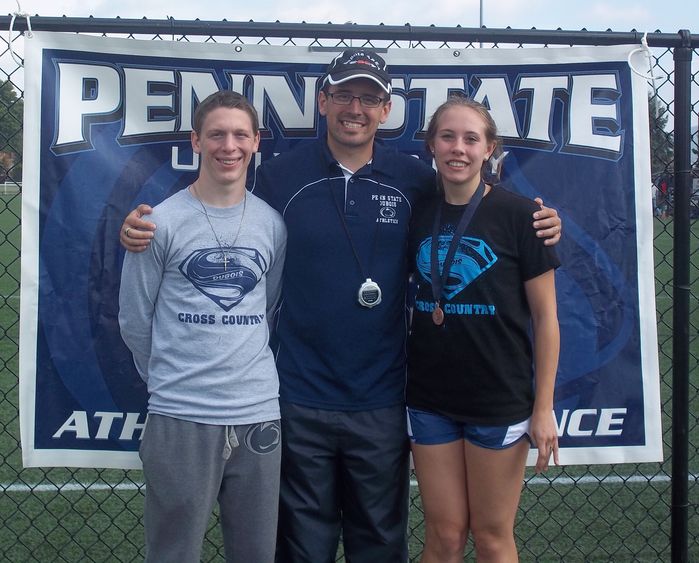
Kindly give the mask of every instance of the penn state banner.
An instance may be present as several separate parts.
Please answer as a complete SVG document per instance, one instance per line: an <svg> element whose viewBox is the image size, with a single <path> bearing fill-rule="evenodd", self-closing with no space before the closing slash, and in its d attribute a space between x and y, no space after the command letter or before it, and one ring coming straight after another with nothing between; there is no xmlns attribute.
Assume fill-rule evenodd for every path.
<svg viewBox="0 0 699 563"><path fill-rule="evenodd" d="M337 49L149 41L35 32L26 42L20 370L21 434L24 466L140 467L137 451L146 419L147 392L121 339L117 321L120 272L124 254L117 233L125 215L139 203L156 204L194 180L198 163L189 143L193 111L199 101L218 88L244 92L260 113L262 140L255 164L325 133L316 106L319 79ZM554 413L559 430L562 464L659 461L662 453L654 284L647 92L645 81L632 72L627 59L635 46L616 47L516 49L389 49L382 52L392 71L394 89L390 118L381 131L381 139L418 158L428 159L422 140L431 113L453 90L464 92L489 106L505 143L504 185L530 198L540 196L564 218L564 235L558 249L563 264L556 275L562 341ZM180 321L197 323L196 310Z"/></svg>

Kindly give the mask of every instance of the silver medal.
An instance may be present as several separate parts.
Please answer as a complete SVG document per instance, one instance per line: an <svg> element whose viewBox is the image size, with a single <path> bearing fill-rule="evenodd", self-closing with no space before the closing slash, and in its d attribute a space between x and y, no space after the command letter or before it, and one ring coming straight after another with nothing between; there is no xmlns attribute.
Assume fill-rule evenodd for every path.
<svg viewBox="0 0 699 563"><path fill-rule="evenodd" d="M365 282L360 286L358 293L358 300L360 304L365 307L370 308L380 304L382 296L381 290L378 284L369 278L367 278Z"/></svg>

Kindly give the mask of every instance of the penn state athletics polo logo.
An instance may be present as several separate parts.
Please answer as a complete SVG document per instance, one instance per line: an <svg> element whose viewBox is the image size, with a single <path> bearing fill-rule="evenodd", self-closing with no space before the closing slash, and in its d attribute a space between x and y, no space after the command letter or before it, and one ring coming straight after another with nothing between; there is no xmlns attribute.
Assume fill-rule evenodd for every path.
<svg viewBox="0 0 699 563"><path fill-rule="evenodd" d="M232 248L211 248L201 249L193 252L180 264L179 269L195 288L205 295L225 311L229 311L244 299L245 295L252 291L260 280L267 267L265 259L256 249L240 247Z"/></svg>
<svg viewBox="0 0 699 563"><path fill-rule="evenodd" d="M444 294L447 299L451 299L496 263L498 258L491 249L483 240L469 237L462 237L457 247L452 265L444 289ZM431 283L431 237L427 237L419 246L417 254L417 267L424 279ZM439 270L442 271L444 261L452 238L449 234L438 238L438 250Z"/></svg>
<svg viewBox="0 0 699 563"><path fill-rule="evenodd" d="M268 454L274 452L281 442L281 430L278 422L274 421L256 424L250 427L246 433L244 440L246 447L251 451L260 454Z"/></svg>
<svg viewBox="0 0 699 563"><path fill-rule="evenodd" d="M402 195L385 194L373 194L370 199L378 204L378 213L376 221L378 223L399 225L399 207L403 206L405 201Z"/></svg>

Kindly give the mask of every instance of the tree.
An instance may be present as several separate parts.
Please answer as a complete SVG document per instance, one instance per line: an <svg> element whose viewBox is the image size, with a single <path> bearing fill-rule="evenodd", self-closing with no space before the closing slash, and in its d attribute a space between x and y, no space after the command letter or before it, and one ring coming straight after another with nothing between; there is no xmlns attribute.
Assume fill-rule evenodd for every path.
<svg viewBox="0 0 699 563"><path fill-rule="evenodd" d="M10 80L0 81L0 177L4 176L3 181L8 178L17 181L21 181L21 170L23 134L23 100L19 97Z"/></svg>
<svg viewBox="0 0 699 563"><path fill-rule="evenodd" d="M649 97L649 114L650 136L651 160L651 168L652 178L655 179L661 175L670 175L674 173L673 153L674 147L672 133L666 130L669 115L669 111L657 94Z"/></svg>

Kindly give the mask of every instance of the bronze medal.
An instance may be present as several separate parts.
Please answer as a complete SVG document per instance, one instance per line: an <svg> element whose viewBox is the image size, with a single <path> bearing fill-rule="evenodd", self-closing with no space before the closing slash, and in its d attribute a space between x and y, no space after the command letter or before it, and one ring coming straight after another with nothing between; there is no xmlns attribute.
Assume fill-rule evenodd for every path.
<svg viewBox="0 0 699 563"><path fill-rule="evenodd" d="M435 304L435 307L432 313L432 319L435 325L442 325L444 321L445 316L443 311L439 305L440 304Z"/></svg>

